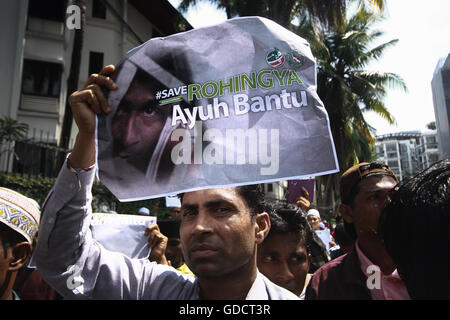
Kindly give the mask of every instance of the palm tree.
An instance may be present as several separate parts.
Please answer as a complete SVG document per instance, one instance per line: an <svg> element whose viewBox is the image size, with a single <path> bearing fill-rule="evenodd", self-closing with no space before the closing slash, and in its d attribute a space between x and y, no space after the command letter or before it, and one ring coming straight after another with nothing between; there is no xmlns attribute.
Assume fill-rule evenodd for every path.
<svg viewBox="0 0 450 320"><path fill-rule="evenodd" d="M383 101L388 88L400 88L406 91L406 86L403 80L397 75L392 73L372 72L366 70L369 63L380 58L386 49L396 44L398 40L392 40L372 48L369 45L385 34L380 30L371 30L373 25L380 20L380 16L362 9L347 21L344 21L342 31L323 32L319 35L322 40L322 46L313 48L314 54L318 63L318 93L327 108L334 137L338 150L345 150L345 148L356 149L359 139L348 141L352 134L358 134L373 143L372 130L365 121L363 114L368 111L373 111L382 117L391 124L396 123ZM353 163L356 157L364 154L368 151L363 149L360 153L352 154L341 152L339 161L342 168L347 167Z"/></svg>
<svg viewBox="0 0 450 320"><path fill-rule="evenodd" d="M268 18L289 29L293 26L292 22L295 18L308 16L324 27L338 28L341 24L345 16L346 8L349 3L357 3L360 7L364 8L368 5L383 12L385 5L385 0L252 0L181 0L179 7L180 12L186 12L191 6L195 6L198 2L207 1L216 5L220 9L224 9L228 19L237 16L260 16Z"/></svg>
<svg viewBox="0 0 450 320"><path fill-rule="evenodd" d="M28 124L22 123L18 121L7 116L2 116L0 119L0 158L5 154L11 154L17 159L19 158L15 150L15 142L26 138L29 129Z"/></svg>
<svg viewBox="0 0 450 320"><path fill-rule="evenodd" d="M389 112L383 100L388 88L399 88L407 91L404 81L397 75L392 73L372 72L366 70L369 63L374 60L378 60L386 49L396 44L399 40L393 40L380 44L373 48L369 45L385 34L380 30L372 30L374 24L381 20L381 16L362 8L349 19L344 19L340 29L331 31L315 30L304 25L298 28L304 28L304 33L312 45L312 49L318 64L318 93L327 109L340 167L342 172L357 162L373 160L374 130L364 119L364 113L372 110L391 124L396 123L393 117ZM319 188L324 192L324 196L317 198L323 207L331 207L332 199L337 199L338 181L338 175L317 178Z"/></svg>
<svg viewBox="0 0 450 320"><path fill-rule="evenodd" d="M19 140L25 138L28 132L28 125L24 123L21 123L16 120L6 116L2 116L0 119L0 145L5 142L9 142Z"/></svg>

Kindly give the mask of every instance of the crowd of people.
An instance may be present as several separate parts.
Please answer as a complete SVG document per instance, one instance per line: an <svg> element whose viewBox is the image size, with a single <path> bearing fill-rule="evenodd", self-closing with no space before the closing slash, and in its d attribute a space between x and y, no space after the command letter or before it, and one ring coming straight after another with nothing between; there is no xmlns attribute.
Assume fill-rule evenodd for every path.
<svg viewBox="0 0 450 320"><path fill-rule="evenodd" d="M115 67L107 66L97 75L90 77L85 87L71 96L70 103L79 131L73 151L68 156L52 190L41 207L34 201L10 189L0 187L0 299L142 299L297 300L371 299L375 300L450 299L450 255L447 248L450 244L450 159L440 161L409 180L400 182L388 166L380 162L362 163L353 166L341 174L339 216L334 227L322 220L319 210L312 207L305 193L293 204L267 202L261 184L192 191L180 194L181 207L172 209L170 216L146 228L146 234L151 251L149 259L132 259L120 253L107 250L93 239L90 228L92 194L91 189L95 174L95 114L110 112L101 88L118 89L109 76ZM324 244L322 233L331 226L329 242ZM139 214L150 214L144 208Z"/></svg>

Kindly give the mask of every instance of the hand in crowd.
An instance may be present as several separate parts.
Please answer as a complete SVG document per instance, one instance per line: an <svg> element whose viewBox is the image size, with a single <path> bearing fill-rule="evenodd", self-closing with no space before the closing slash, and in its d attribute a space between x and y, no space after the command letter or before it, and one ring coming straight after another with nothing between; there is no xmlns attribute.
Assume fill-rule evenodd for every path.
<svg viewBox="0 0 450 320"><path fill-rule="evenodd" d="M295 205L299 206L303 212L307 212L309 209L310 205L309 196L309 192L303 187L301 187L301 189L302 195L297 198L294 203L295 203Z"/></svg>
<svg viewBox="0 0 450 320"><path fill-rule="evenodd" d="M148 244L151 249L149 260L154 261L160 264L170 265L170 262L166 258L165 253L167 246L168 238L161 233L158 224L151 224L146 228L145 232L145 236L148 236Z"/></svg>

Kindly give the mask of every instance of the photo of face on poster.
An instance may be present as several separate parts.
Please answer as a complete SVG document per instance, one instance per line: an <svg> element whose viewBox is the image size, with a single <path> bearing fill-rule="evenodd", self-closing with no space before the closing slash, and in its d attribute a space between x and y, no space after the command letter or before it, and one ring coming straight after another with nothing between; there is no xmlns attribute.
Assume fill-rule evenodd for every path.
<svg viewBox="0 0 450 320"><path fill-rule="evenodd" d="M119 63L112 77L119 89L108 93L108 101L112 111L110 115L98 117L97 133L99 178L121 201L140 200L197 189L248 184L333 173L339 170L326 111L316 93L316 66L308 42L264 17L233 18L216 26L201 28L163 38L154 38L134 49Z"/></svg>

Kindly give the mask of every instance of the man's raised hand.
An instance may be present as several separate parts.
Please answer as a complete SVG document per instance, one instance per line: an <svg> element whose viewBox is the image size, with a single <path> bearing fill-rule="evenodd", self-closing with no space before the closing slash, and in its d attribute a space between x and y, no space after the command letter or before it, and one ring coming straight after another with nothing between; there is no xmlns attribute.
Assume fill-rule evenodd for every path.
<svg viewBox="0 0 450 320"><path fill-rule="evenodd" d="M90 75L85 85L82 89L71 94L69 98L69 104L71 107L74 119L78 127L80 133L84 135L95 135L95 118L94 114L100 114L103 112L107 114L110 112L110 108L102 90L102 87L112 90L117 90L117 86L109 76L114 72L115 68L113 65L108 65L102 69L99 73Z"/></svg>
<svg viewBox="0 0 450 320"><path fill-rule="evenodd" d="M114 72L115 68L113 65L108 65L101 70L100 73L91 75L82 89L71 94L68 100L75 121L79 130L73 150L69 157L68 162L72 168L87 168L95 164L95 114L99 114L103 112L108 114L111 110L101 88L103 87L112 90L117 90L117 86L109 76Z"/></svg>

